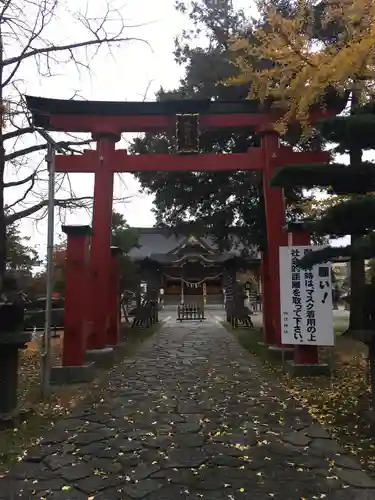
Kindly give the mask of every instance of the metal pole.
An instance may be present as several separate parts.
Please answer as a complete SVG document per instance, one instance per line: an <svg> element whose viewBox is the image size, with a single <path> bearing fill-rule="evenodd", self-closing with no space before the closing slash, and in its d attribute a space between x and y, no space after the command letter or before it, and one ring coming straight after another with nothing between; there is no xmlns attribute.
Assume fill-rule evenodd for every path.
<svg viewBox="0 0 375 500"><path fill-rule="evenodd" d="M46 305L45 324L43 340L42 365L42 371L41 375L42 379L41 390L42 397L48 396L50 392L51 353L51 327L52 305L53 281L53 259L54 237L54 221L55 195L54 191L55 177L55 153L54 146L48 142L46 160L49 173L48 188L48 219L47 242L46 282Z"/></svg>

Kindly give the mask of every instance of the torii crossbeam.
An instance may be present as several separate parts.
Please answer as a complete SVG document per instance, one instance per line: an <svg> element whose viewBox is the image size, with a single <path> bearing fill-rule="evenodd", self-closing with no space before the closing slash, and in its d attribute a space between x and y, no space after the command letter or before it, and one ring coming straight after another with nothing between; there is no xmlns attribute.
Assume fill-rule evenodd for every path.
<svg viewBox="0 0 375 500"><path fill-rule="evenodd" d="M107 170L108 173L135 173L143 171L245 171L263 171L263 155L260 148L254 147L248 149L247 153L219 154L197 154L181 155L171 154L129 155L125 149L113 150ZM82 155L56 155L56 171L67 173L95 173L104 159L98 155L97 150L85 150ZM327 154L319 152L310 153L302 152L295 153L291 148L282 147L273 161L277 167L287 163L296 164L314 160L321 161L327 161Z"/></svg>

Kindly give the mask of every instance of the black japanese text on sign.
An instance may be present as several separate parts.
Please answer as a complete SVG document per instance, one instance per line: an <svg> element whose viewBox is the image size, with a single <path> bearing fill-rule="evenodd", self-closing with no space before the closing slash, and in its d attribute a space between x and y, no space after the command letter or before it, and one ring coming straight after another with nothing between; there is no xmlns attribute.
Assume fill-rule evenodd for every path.
<svg viewBox="0 0 375 500"><path fill-rule="evenodd" d="M177 148L178 152L183 153L199 153L199 114L182 114L176 116L176 128Z"/></svg>
<svg viewBox="0 0 375 500"><path fill-rule="evenodd" d="M291 249L291 263L292 285L292 301L293 323L293 329L294 339L303 342L302 327L302 308L301 285L301 270L298 266L297 263L300 258L300 249Z"/></svg>
<svg viewBox="0 0 375 500"><path fill-rule="evenodd" d="M326 301L329 296L329 293L333 293L331 292L330 279L330 270L329 266L325 264L326 265L320 265L318 270L319 282L319 288L322 294L321 301L322 304L325 304Z"/></svg>
<svg viewBox="0 0 375 500"><path fill-rule="evenodd" d="M317 332L316 323L316 311L314 295L315 295L315 288L314 275L311 270L305 270L304 275L305 286L306 294L306 329L308 336L308 342L316 342L316 330ZM305 255L311 251L307 248L304 252Z"/></svg>

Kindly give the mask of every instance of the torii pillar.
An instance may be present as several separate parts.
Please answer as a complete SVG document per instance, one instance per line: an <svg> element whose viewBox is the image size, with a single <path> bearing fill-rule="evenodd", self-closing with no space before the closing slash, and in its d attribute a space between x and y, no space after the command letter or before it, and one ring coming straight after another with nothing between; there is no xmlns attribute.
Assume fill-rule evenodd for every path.
<svg viewBox="0 0 375 500"><path fill-rule="evenodd" d="M274 170L277 165L277 158L280 151L279 136L274 130L266 130L261 133L261 146L263 154L263 191L266 216L267 248L262 254L263 302L263 321L265 336L265 342L271 346L281 346L280 285L279 256L279 247L287 244L287 236L284 230L285 220L285 207L283 190L279 188L274 188L270 187L270 183Z"/></svg>
<svg viewBox="0 0 375 500"><path fill-rule="evenodd" d="M280 266L279 247L288 245L288 232L284 229L285 223L285 206L283 189L276 187L271 187L271 180L276 168L288 165L294 165L310 163L324 163L329 161L329 153L317 151L296 152L290 147L280 147L279 134L271 128L260 131L261 141L263 185L263 191L265 207L267 240L267 246L262 255L263 303L263 313L264 339L274 353L286 348L293 353L293 346L281 344L281 315L280 286Z"/></svg>
<svg viewBox="0 0 375 500"><path fill-rule="evenodd" d="M90 382L94 377L93 364L87 364L85 358L87 337L87 325L89 309L88 295L89 287L88 279L89 275L89 247L91 231L91 226L63 226L62 230L67 236L66 265L66 290L64 328L62 356L61 366L52 367L51 374L51 384L64 384Z"/></svg>
<svg viewBox="0 0 375 500"><path fill-rule="evenodd" d="M319 358L318 347L313 345L294 345L294 351L293 368L297 375L299 372L303 374L303 367L310 367L315 368L315 370L306 371L310 376L314 372L317 374L326 374L327 370L326 365L319 365ZM292 228L288 233L288 244L295 246L311 246L311 236L310 232L297 223L298 224L292 224Z"/></svg>
<svg viewBox="0 0 375 500"><path fill-rule="evenodd" d="M96 162L94 188L94 197L92 222L93 232L91 242L90 291L91 328L87 344L87 359L94 361L99 365L108 366L113 360L114 352L113 347L107 347L108 337L107 333L110 327L110 316L108 299L110 295L111 255L111 234L114 174L111 162L115 149L115 144L120 140L120 136L110 133L104 133L93 136L97 143L97 148L95 158Z"/></svg>

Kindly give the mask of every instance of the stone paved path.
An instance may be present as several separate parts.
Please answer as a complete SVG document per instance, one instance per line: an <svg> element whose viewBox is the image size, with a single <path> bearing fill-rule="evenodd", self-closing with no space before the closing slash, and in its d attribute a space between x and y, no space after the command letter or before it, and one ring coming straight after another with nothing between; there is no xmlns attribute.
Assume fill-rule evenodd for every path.
<svg viewBox="0 0 375 500"><path fill-rule="evenodd" d="M269 377L260 364L240 347L229 333L216 322L213 316L204 324L178 326L172 317L158 333L141 347L134 359L126 360L113 370L112 378L101 400L94 405L80 408L50 431L39 446L29 451L25 461L18 463L7 477L0 481L0 499L8 499L135 500L144 498L148 500L203 499L211 500L272 499L295 500L307 499L354 500L375 499L375 483L364 473L353 459L346 457L320 426L312 422L305 409L298 408Z"/></svg>

